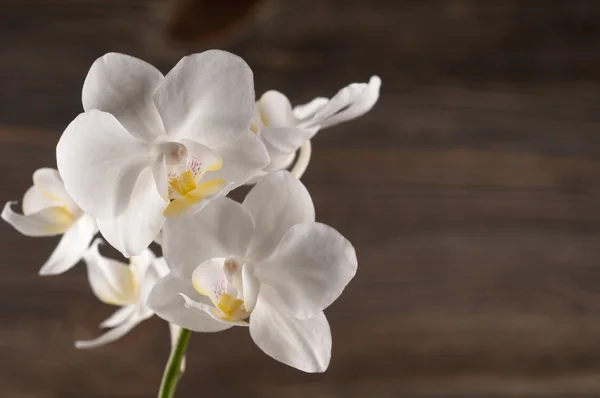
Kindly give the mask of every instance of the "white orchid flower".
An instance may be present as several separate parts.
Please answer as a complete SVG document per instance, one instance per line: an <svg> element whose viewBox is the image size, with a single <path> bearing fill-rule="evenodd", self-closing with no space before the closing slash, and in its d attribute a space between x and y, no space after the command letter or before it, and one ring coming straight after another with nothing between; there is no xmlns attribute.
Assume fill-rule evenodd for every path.
<svg viewBox="0 0 600 398"><path fill-rule="evenodd" d="M109 53L95 61L88 74L83 87L83 103L84 111L65 130L57 146L57 163L67 191L83 210L97 218L98 227L107 241L127 257L141 253L159 233L166 216L198 211L212 199L221 196L252 178L269 162L268 153L259 139L249 130L254 104L253 74L249 67L241 58L223 51L212 50L184 57L165 77L153 66L141 60L123 54Z"/></svg>
<svg viewBox="0 0 600 398"><path fill-rule="evenodd" d="M171 272L157 283L149 296L148 305L159 317L185 328L200 332L216 332L236 326L248 326L254 342L269 356L288 365L307 372L323 372L330 362L332 340L329 325L323 311L338 297L356 273L357 261L353 245L338 232L329 226L315 222L314 207L309 193L299 180L286 171L279 171L264 178L250 191L242 205L228 198L221 198L207 205L203 211L190 217L168 219L163 230L163 251Z"/></svg>
<svg viewBox="0 0 600 398"><path fill-rule="evenodd" d="M156 258L150 249L145 249L141 255L131 257L128 264L102 256L97 249L102 240L96 239L84 256L84 260L87 266L88 279L94 294L104 303L121 307L99 326L112 329L92 341L76 341L75 346L81 349L98 347L118 340L143 321L151 317L153 313L145 304L148 294L157 281L170 272L163 258Z"/></svg>
<svg viewBox="0 0 600 398"><path fill-rule="evenodd" d="M63 273L71 268L79 261L97 232L96 223L93 217L85 213L78 207L65 190L63 182L57 170L49 168L42 168L35 171L33 175L33 186L26 191L22 201L22 215L12 211L12 205L17 202L6 202L1 215L2 219L11 225L19 232L26 236L35 237L63 235L57 247L39 271L40 275L51 275Z"/></svg>
<svg viewBox="0 0 600 398"><path fill-rule="evenodd" d="M369 111L378 100L381 83L381 79L377 76L373 76L368 83L353 83L342 89L330 99L321 97L317 98L306 104L297 106L293 108L288 98L280 92L272 90L264 93L256 103L251 128L263 141L272 160L263 171L270 172L286 168L293 162L296 151L320 130L358 117Z"/></svg>

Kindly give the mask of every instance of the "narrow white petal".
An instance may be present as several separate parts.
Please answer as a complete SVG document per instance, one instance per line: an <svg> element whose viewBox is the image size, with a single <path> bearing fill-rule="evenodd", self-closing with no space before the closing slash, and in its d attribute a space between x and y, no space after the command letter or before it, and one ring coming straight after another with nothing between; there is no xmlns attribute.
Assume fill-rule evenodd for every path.
<svg viewBox="0 0 600 398"><path fill-rule="evenodd" d="M280 171L266 176L255 185L245 198L243 204L251 213L255 223L256 231L249 249L248 256L254 260L263 259L271 255L289 228L297 224L315 221L315 209L309 193L301 182L287 171Z"/></svg>
<svg viewBox="0 0 600 398"><path fill-rule="evenodd" d="M251 130L246 130L240 134L239 139L212 148L222 159L222 167L217 171L208 173L203 179L210 179L221 178L233 184L228 189L233 189L242 185L260 173L264 167L268 165L270 161L269 155L265 146L259 138Z"/></svg>
<svg viewBox="0 0 600 398"><path fill-rule="evenodd" d="M61 137L57 146L57 163L67 191L83 211L99 218L112 218L122 213L128 207L135 184L143 170L152 165L157 155L152 153L148 144L134 137L110 114L96 110L91 110L78 116L66 129Z"/></svg>
<svg viewBox="0 0 600 398"><path fill-rule="evenodd" d="M162 278L155 286L150 293L146 304L156 315L169 322L184 328L199 332L218 332L229 328L233 325L223 323L216 320L206 313L201 313L193 309L187 308L184 299L180 294L184 294L196 302L211 305L210 299L201 295L194 290L190 279L185 280L177 277L172 273Z"/></svg>
<svg viewBox="0 0 600 398"><path fill-rule="evenodd" d="M301 120L311 118L318 111L326 105L329 101L329 99L324 97L317 97L308 103L297 106L293 108L293 113L296 118Z"/></svg>
<svg viewBox="0 0 600 398"><path fill-rule="evenodd" d="M49 207L27 215L23 215L16 213L12 210L11 205L17 202L7 202L5 205L1 214L1 218L15 228L19 232L24 235L33 237L46 236L52 236L61 234L65 232L72 226L75 221L73 217L67 210L62 207Z"/></svg>
<svg viewBox="0 0 600 398"><path fill-rule="evenodd" d="M326 225L318 223L307 223L294 225L287 232L275 250L274 254L257 268L256 273L261 282L271 285L281 298L281 304L296 317L304 319L309 318L322 311L338 298L346 286L355 275L357 268L357 258L352 244L334 229Z"/></svg>
<svg viewBox="0 0 600 398"><path fill-rule="evenodd" d="M151 65L141 60L128 55L113 53L109 53L95 60L83 84L82 97L83 106L85 111L95 109L112 114L134 136L146 141L151 141L164 134L164 130L161 119L153 100L153 93L164 78L161 72Z"/></svg>
<svg viewBox="0 0 600 398"><path fill-rule="evenodd" d="M194 269L200 264L209 259L219 257L226 257L231 255L244 256L251 238L254 231L254 225L251 214L240 204L228 198L221 198L210 203L200 212L188 217L169 218L165 223L162 232L164 256L173 272L183 277L191 278Z"/></svg>
<svg viewBox="0 0 600 398"><path fill-rule="evenodd" d="M353 119L362 115L370 110L378 100L381 83L381 79L377 76L373 76L368 83L353 83L342 89L331 99L329 103L318 111L312 119L311 124L316 124L323 128L327 127Z"/></svg>
<svg viewBox="0 0 600 398"><path fill-rule="evenodd" d="M120 215L112 219L97 219L98 228L106 240L126 257L140 254L143 250L149 246L159 233L165 220L163 210L167 204L166 200L160 195L157 189L149 167L140 176L133 191L129 207Z"/></svg>
<svg viewBox="0 0 600 398"><path fill-rule="evenodd" d="M72 212L78 212L79 208L65 190L64 183L59 174L58 170L50 168L40 168L33 173L33 180L34 186L43 194L49 198L65 206Z"/></svg>
<svg viewBox="0 0 600 398"><path fill-rule="evenodd" d="M89 349L94 348L111 343L119 339L125 335L140 323L149 317L138 317L134 316L128 321L110 330L99 337L93 340L83 341L75 341L75 347L79 349Z"/></svg>
<svg viewBox="0 0 600 398"><path fill-rule="evenodd" d="M317 130L315 129L285 128L276 128L266 127L261 129L259 136L262 140L270 156L270 164L264 168L265 171L270 172L281 170L289 166L291 157L293 159L296 152L307 140L311 138Z"/></svg>
<svg viewBox="0 0 600 398"><path fill-rule="evenodd" d="M126 305L121 307L113 313L110 317L103 321L100 325L101 328L113 328L119 326L124 323L128 321L131 317L138 309L138 305L134 304Z"/></svg>
<svg viewBox="0 0 600 398"><path fill-rule="evenodd" d="M154 94L154 100L164 123L165 129L171 140L188 138L208 146L212 146L236 139L240 133L248 129L254 108L254 93L252 72L247 64L240 58L227 52L218 50L211 50L198 54L194 54L183 58L169 73Z"/></svg>
<svg viewBox="0 0 600 398"><path fill-rule="evenodd" d="M49 258L42 267L39 272L40 275L55 275L65 272L74 266L82 257L97 231L95 219L89 215L85 214L69 229L65 232L58 245Z"/></svg>
<svg viewBox="0 0 600 398"><path fill-rule="evenodd" d="M309 319L303 320L295 318L278 304L277 295L267 286L262 288L258 301L250 319L250 335L259 348L276 360L303 371L312 373L325 371L330 363L332 341L330 328L325 316L321 311Z"/></svg>
<svg viewBox="0 0 600 398"><path fill-rule="evenodd" d="M50 207L60 206L63 205L59 202L51 199L47 196L42 193L36 186L33 186L28 189L24 195L22 203L22 209L24 215L28 215Z"/></svg>
<svg viewBox="0 0 600 398"><path fill-rule="evenodd" d="M137 290L134 277L128 265L101 255L98 250L100 239L97 239L90 247L88 251L84 254L84 259L87 266L88 279L93 292L101 301L108 304L117 305L135 304L138 300Z"/></svg>

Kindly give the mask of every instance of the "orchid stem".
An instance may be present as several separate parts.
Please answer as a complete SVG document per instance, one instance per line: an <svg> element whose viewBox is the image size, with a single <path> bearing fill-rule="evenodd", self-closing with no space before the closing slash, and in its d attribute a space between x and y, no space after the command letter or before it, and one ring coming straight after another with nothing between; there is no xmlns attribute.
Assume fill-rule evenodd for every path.
<svg viewBox="0 0 600 398"><path fill-rule="evenodd" d="M182 363L188 344L192 332L190 330L182 328L180 332L176 343L172 350L165 369L161 383L158 398L173 398L178 382L182 375Z"/></svg>
<svg viewBox="0 0 600 398"><path fill-rule="evenodd" d="M309 164L311 156L312 149L310 140L308 140L299 148L299 153L294 165L291 170L291 174L295 176L296 178L300 179L306 170Z"/></svg>

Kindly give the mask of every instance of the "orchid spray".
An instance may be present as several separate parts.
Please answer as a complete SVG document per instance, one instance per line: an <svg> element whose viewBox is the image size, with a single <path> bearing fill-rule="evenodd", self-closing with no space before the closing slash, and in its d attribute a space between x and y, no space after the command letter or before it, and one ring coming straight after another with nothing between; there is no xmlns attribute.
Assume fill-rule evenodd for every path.
<svg viewBox="0 0 600 398"><path fill-rule="evenodd" d="M332 334L323 311L339 297L358 269L354 247L338 230L315 221L315 209L308 189L299 181L311 159L311 140L319 130L365 115L378 100L381 80L375 75L366 83L352 83L330 98L320 97L294 108L286 96L278 91L268 91L256 100L252 70L241 58L225 51L213 50L185 57L165 76L152 65L128 55L109 53L95 60L84 82L82 96L83 112L70 123L61 136L56 149L58 170L45 167L34 172L33 185L22 198L22 215L14 210L15 201L6 203L1 217L22 234L33 237L63 235L55 251L39 271L43 276L64 273L81 260L86 264L91 289L101 302L120 307L99 326L111 329L94 340L75 342L77 348L94 348L117 340L154 314L170 323L172 348L158 393L159 398L172 398L181 375L186 348L192 332L216 332L235 327L247 327L254 343L271 358L305 372L324 372L331 359ZM95 237L98 233L127 259L128 263L103 256L98 249L103 240ZM227 197L227 193L244 184L255 184L241 204ZM149 247L152 242L161 243L164 257L156 257Z"/></svg>

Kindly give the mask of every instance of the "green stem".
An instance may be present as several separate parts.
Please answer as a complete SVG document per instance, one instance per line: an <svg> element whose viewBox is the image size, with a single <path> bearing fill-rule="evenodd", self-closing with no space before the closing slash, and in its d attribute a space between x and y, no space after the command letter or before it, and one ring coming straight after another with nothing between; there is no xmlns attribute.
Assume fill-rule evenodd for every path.
<svg viewBox="0 0 600 398"><path fill-rule="evenodd" d="M189 340L192 332L187 329L181 329L176 345L172 349L171 353L164 372L159 392L158 398L173 398L178 382L182 375L181 368L181 363L185 355Z"/></svg>

